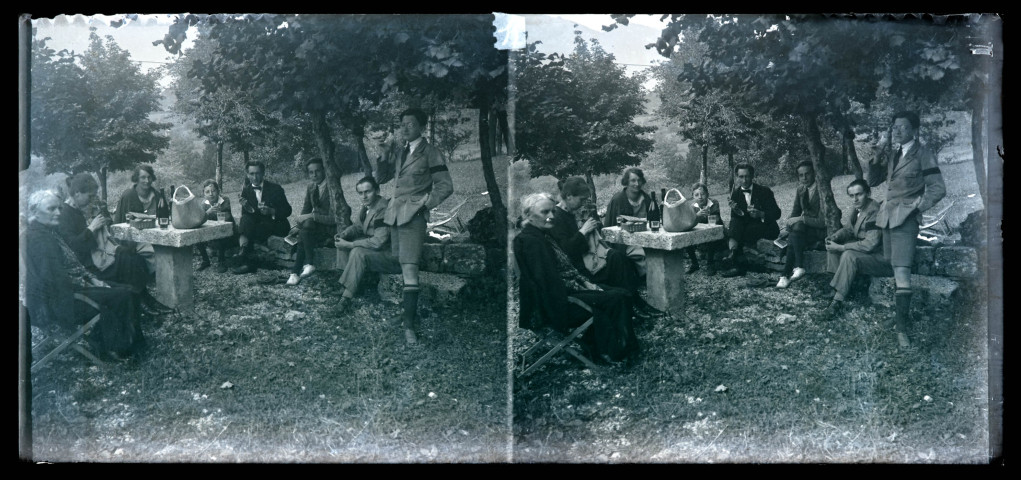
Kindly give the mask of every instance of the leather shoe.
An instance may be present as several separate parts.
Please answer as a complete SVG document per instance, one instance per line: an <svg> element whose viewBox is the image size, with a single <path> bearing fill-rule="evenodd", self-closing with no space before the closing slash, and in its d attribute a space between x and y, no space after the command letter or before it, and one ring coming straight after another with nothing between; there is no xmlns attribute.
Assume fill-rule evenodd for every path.
<svg viewBox="0 0 1021 480"><path fill-rule="evenodd" d="M227 267L222 260L215 268L216 272L221 273L226 273L228 269L227 268Z"/></svg>
<svg viewBox="0 0 1021 480"><path fill-rule="evenodd" d="M197 271L202 271L210 267L211 263L208 261L203 260L200 265L196 270Z"/></svg>
<svg viewBox="0 0 1021 480"><path fill-rule="evenodd" d="M742 276L746 273L743 269L736 267L731 268L721 272L721 276L726 277L733 277Z"/></svg>
<svg viewBox="0 0 1021 480"><path fill-rule="evenodd" d="M819 314L818 319L822 321L832 320L836 318L841 312L843 308L843 301L832 300L826 308Z"/></svg>
<svg viewBox="0 0 1021 480"><path fill-rule="evenodd" d="M248 263L246 263L232 269L232 273L237 274L242 274L255 273L258 269L252 265Z"/></svg>
<svg viewBox="0 0 1021 480"><path fill-rule="evenodd" d="M405 328L404 333L406 341L409 345L413 345L417 344L417 337L413 329L409 328Z"/></svg>
<svg viewBox="0 0 1021 480"><path fill-rule="evenodd" d="M685 271L686 274L691 274L699 270L700 266L697 262L692 262L689 266Z"/></svg>
<svg viewBox="0 0 1021 480"><path fill-rule="evenodd" d="M909 340L906 334L901 332L897 332L897 336L898 346L901 349L910 349L911 345Z"/></svg>

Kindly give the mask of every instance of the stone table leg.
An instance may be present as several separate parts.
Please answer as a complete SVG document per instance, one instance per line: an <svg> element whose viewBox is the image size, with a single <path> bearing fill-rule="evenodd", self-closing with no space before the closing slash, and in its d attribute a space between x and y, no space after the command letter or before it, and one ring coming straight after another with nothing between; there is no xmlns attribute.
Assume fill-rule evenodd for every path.
<svg viewBox="0 0 1021 480"><path fill-rule="evenodd" d="M193 267L192 262L192 246L182 247L170 247L158 245L154 245L156 265L156 299L168 307L189 310L194 303L192 284Z"/></svg>
<svg viewBox="0 0 1021 480"><path fill-rule="evenodd" d="M646 248L646 271L648 303L659 310L678 314L683 313L685 302L685 256L683 250L663 250Z"/></svg>

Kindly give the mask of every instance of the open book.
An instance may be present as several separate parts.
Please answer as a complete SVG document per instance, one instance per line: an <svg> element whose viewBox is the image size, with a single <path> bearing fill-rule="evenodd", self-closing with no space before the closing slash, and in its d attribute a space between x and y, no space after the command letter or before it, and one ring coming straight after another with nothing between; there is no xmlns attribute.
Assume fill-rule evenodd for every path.
<svg viewBox="0 0 1021 480"><path fill-rule="evenodd" d="M293 227L290 231L286 237L284 237L285 242L292 246L296 245L298 243L299 239L298 235L299 229L298 227Z"/></svg>

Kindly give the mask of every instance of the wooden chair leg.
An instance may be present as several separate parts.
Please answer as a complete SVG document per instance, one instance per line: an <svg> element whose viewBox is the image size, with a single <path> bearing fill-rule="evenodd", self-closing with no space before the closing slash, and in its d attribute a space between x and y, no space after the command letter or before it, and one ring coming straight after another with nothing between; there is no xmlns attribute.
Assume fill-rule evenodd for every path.
<svg viewBox="0 0 1021 480"><path fill-rule="evenodd" d="M593 324L594 319L590 317L589 319L566 336L556 345L548 351L534 363L523 370L518 376L521 377L525 376L544 364L552 357L560 352ZM582 362L588 366L594 366L594 364L574 349L573 353L569 350L567 351L580 360L585 358Z"/></svg>
<svg viewBox="0 0 1021 480"><path fill-rule="evenodd" d="M30 369L33 373L50 361L54 357L73 345L77 347L76 343L80 338L92 329L99 320L101 316L97 314L88 322L77 330L71 335L37 362L33 363Z"/></svg>

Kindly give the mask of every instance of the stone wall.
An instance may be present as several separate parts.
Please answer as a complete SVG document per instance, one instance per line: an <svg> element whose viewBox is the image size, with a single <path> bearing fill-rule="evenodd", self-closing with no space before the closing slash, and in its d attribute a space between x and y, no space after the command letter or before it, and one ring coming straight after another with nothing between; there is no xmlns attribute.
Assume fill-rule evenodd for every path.
<svg viewBox="0 0 1021 480"><path fill-rule="evenodd" d="M978 256L975 248L967 246L918 246L916 250L915 264L912 272L917 275L954 277L952 278L974 278L978 273ZM754 248L749 248L745 250L749 262L761 268L779 272L783 270L785 256L781 255L781 251L772 241L761 239ZM812 250L805 253L805 268L811 273L824 273L826 269L826 251Z"/></svg>

